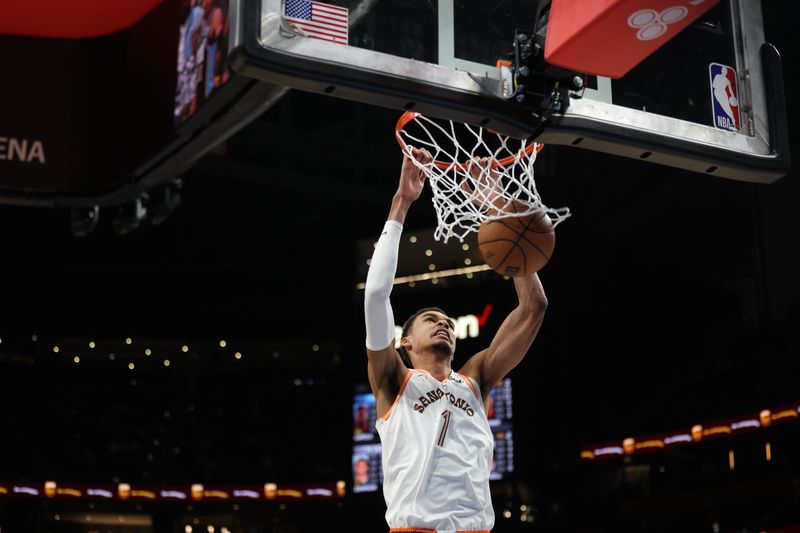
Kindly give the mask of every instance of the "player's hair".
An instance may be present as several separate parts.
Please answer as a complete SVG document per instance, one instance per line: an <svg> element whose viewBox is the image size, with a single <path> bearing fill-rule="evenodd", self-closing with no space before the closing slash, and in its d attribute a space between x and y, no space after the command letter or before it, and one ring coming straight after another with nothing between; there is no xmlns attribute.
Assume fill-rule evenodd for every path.
<svg viewBox="0 0 800 533"><path fill-rule="evenodd" d="M405 337L409 334L412 325L416 318L422 314L429 311L434 311L446 315L448 314L440 308L436 307L427 307L420 309L411 315L403 324L401 338ZM412 363L404 347L401 345L398 349L398 351L404 364L409 368L414 368Z"/></svg>

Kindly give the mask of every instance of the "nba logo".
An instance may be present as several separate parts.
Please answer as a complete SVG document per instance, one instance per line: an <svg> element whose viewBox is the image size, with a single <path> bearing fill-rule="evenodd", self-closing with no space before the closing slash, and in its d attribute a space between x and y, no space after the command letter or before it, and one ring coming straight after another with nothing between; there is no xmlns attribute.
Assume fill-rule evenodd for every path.
<svg viewBox="0 0 800 533"><path fill-rule="evenodd" d="M740 127L740 121L736 71L730 67L716 63L711 63L709 67L711 94L714 124L716 128L734 132L738 131Z"/></svg>

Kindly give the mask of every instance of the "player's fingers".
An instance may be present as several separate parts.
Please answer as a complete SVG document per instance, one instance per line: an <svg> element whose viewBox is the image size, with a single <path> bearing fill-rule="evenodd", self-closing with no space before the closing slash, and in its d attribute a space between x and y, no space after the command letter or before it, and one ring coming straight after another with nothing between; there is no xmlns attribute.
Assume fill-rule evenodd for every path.
<svg viewBox="0 0 800 533"><path fill-rule="evenodd" d="M418 150L417 160L421 163L426 164L430 163L433 159L433 157L429 151L424 148Z"/></svg>
<svg viewBox="0 0 800 533"><path fill-rule="evenodd" d="M474 156L469 163L469 170L470 174L473 178L477 179L481 173L482 169L481 162L480 158Z"/></svg>
<svg viewBox="0 0 800 533"><path fill-rule="evenodd" d="M500 173L498 170L497 164L494 162L490 162L489 171L490 175L495 181L499 179L500 175Z"/></svg>
<svg viewBox="0 0 800 533"><path fill-rule="evenodd" d="M470 183L469 184L470 179L463 179L460 184L461 189L469 196L471 196L474 194L474 190Z"/></svg>

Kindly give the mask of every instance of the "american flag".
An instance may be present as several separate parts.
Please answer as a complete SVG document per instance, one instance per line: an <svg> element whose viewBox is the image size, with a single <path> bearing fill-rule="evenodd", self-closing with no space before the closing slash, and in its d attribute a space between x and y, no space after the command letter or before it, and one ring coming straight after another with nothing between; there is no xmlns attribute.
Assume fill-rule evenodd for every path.
<svg viewBox="0 0 800 533"><path fill-rule="evenodd" d="M309 0L285 0L284 16L291 26L299 33L305 36L345 45L348 45L348 8Z"/></svg>

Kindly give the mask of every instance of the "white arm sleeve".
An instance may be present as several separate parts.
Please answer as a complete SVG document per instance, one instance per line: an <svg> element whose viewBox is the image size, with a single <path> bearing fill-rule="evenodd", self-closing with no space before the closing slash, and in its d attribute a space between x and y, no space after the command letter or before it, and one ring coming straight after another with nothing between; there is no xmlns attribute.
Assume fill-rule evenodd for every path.
<svg viewBox="0 0 800 533"><path fill-rule="evenodd" d="M398 221L388 220L374 250L369 269L365 286L366 347L370 350L375 351L383 350L393 344L395 335L393 311L390 304L389 297L392 289L397 266L398 250L402 229L402 225Z"/></svg>

